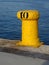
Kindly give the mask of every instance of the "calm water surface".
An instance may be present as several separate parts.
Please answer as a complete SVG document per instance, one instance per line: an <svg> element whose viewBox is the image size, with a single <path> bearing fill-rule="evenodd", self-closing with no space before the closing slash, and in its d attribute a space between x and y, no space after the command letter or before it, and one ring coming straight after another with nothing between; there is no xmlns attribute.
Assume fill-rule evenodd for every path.
<svg viewBox="0 0 49 65"><path fill-rule="evenodd" d="M21 39L21 21L17 19L16 14L17 11L25 9L35 9L39 11L40 13L39 26L39 36L42 42L43 41L46 43L44 44L49 44L49 0L3 0L5 1L1 0L0 1L0 38L13 39Z"/></svg>

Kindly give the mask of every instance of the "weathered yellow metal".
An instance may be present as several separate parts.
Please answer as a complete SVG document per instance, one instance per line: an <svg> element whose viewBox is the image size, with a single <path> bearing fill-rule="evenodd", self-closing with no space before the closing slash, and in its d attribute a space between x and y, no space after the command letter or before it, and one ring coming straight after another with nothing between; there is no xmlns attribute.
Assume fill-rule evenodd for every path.
<svg viewBox="0 0 49 65"><path fill-rule="evenodd" d="M17 14L17 18L21 20L22 20L22 41L19 43L17 44L20 46L29 46L38 47L42 45L42 42L40 42L38 34L38 25L39 13L37 10L21 10L23 11L18 11Z"/></svg>

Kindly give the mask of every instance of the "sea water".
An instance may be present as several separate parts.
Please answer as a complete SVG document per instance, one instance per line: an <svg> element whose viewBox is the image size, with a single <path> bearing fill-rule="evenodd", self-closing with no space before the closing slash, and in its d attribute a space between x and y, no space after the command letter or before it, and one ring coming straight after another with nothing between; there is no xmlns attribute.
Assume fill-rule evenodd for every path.
<svg viewBox="0 0 49 65"><path fill-rule="evenodd" d="M39 11L40 13L40 17L38 25L39 27L39 34L40 40L44 42L45 44L49 44L49 0L0 0L0 38L9 39L14 39L18 40L19 39L20 41L21 37L21 21L17 19L16 15L17 11L22 10L29 9L27 10L31 9L34 10L35 9ZM24 31L24 33L25 33L25 32Z"/></svg>

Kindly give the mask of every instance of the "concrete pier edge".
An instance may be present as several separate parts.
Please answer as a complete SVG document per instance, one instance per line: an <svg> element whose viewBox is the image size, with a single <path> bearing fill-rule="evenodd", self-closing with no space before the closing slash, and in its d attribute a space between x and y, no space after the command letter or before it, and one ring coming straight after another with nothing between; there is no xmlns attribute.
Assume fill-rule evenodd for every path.
<svg viewBox="0 0 49 65"><path fill-rule="evenodd" d="M49 60L49 46L47 45L43 45L38 48L28 47L22 47L16 46L16 42L17 43L21 40L12 40L4 39L0 39L0 52L4 52L16 54L28 57L38 58L42 59Z"/></svg>

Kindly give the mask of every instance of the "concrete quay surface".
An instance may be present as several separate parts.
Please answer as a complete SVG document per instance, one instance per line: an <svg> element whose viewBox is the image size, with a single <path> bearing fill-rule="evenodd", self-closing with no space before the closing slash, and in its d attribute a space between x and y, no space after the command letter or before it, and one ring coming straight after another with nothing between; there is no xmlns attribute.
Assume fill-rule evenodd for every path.
<svg viewBox="0 0 49 65"><path fill-rule="evenodd" d="M27 58L38 59L42 60L40 59L49 61L49 46L47 45L42 45L42 46L38 48L28 47L22 47L16 46L16 42L17 43L20 41L18 40L12 40L4 39L0 39L0 52L4 52L14 54L17 56L23 56Z"/></svg>
<svg viewBox="0 0 49 65"><path fill-rule="evenodd" d="M20 40L12 40L4 39L0 39L0 47L2 47L13 48L22 50L32 52L36 52L40 53L49 54L49 45L41 45L39 48L27 47L15 46L17 45L15 44L20 42Z"/></svg>
<svg viewBox="0 0 49 65"><path fill-rule="evenodd" d="M18 55L11 54L3 52L0 52L0 65L49 65L49 61L47 60L40 59L36 58L26 57Z"/></svg>

